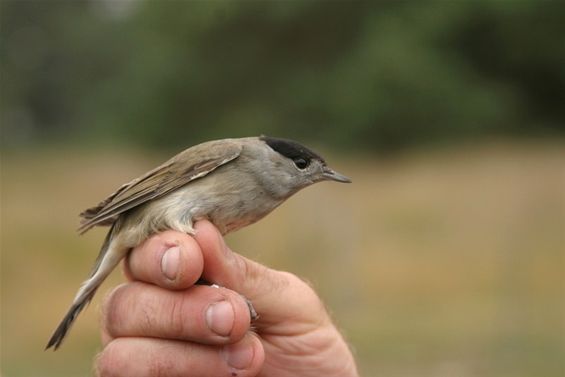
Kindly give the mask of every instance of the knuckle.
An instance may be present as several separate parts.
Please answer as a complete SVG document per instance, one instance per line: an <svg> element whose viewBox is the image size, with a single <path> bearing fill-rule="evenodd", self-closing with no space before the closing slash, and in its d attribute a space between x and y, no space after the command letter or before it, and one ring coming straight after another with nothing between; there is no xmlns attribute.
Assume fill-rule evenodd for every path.
<svg viewBox="0 0 565 377"><path fill-rule="evenodd" d="M111 335L115 333L116 329L114 325L122 322L123 316L122 303L124 299L124 295L126 292L128 284L124 283L115 288L104 298L102 306L102 317L103 325L108 333Z"/></svg>
<svg viewBox="0 0 565 377"><path fill-rule="evenodd" d="M190 303L188 299L186 294L179 294L181 295L176 295L172 298L170 307L169 312L169 328L173 334L178 334L181 336L186 335L187 331L187 327L185 318L188 311L188 306Z"/></svg>
<svg viewBox="0 0 565 377"><path fill-rule="evenodd" d="M123 358L124 354L121 350L119 342L113 341L107 345L101 353L97 355L95 362L95 374L99 377L118 377L120 372L127 368L127 358Z"/></svg>
<svg viewBox="0 0 565 377"><path fill-rule="evenodd" d="M298 276L292 273L285 271L277 271L276 273L272 273L274 277L272 279L276 285L278 290L283 290L289 287L296 287L301 290L305 292L313 292L313 288L309 282Z"/></svg>
<svg viewBox="0 0 565 377"><path fill-rule="evenodd" d="M236 271L240 271L242 281L250 283L254 285L259 281L263 279L267 273L268 268L261 264L252 261L246 258L240 256L236 254L234 254L236 257L236 261L237 267Z"/></svg>
<svg viewBox="0 0 565 377"><path fill-rule="evenodd" d="M176 367L172 360L166 357L165 358L161 357L151 357L148 362L147 371L149 376L154 377L169 377L175 374Z"/></svg>
<svg viewBox="0 0 565 377"><path fill-rule="evenodd" d="M140 377L144 376L161 377L176 375L176 365L174 359L166 355L160 354L150 347L146 349L141 344L123 339L117 339L108 344L102 352L96 357L94 367L95 375L99 377L117 377L126 375Z"/></svg>
<svg viewBox="0 0 565 377"><path fill-rule="evenodd" d="M283 272L281 276L287 283L287 289L291 292L297 292L294 295L297 299L298 306L307 307L313 312L317 313L316 315L312 316L313 322L316 326L324 326L331 322L327 309L324 303L317 293L311 281L299 277L291 273Z"/></svg>

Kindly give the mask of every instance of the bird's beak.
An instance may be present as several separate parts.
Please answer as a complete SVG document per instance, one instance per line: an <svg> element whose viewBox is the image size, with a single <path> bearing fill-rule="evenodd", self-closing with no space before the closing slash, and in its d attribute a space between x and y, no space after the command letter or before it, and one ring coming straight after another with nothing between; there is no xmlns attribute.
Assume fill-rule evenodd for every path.
<svg viewBox="0 0 565 377"><path fill-rule="evenodd" d="M344 183L351 183L352 181L347 177L339 173L328 167L324 167L323 170L322 176L326 179Z"/></svg>

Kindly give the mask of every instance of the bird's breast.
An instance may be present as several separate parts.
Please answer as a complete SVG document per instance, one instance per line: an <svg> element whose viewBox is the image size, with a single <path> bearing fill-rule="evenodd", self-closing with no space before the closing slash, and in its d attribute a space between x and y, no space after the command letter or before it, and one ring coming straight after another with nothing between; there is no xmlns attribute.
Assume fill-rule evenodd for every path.
<svg viewBox="0 0 565 377"><path fill-rule="evenodd" d="M240 229L261 219L279 205L281 201L274 199L265 191L257 187L250 187L241 183L237 184L232 181L222 182L207 182L204 178L201 184L188 185L182 194L181 213L176 215L193 222L203 219L208 219L224 234Z"/></svg>

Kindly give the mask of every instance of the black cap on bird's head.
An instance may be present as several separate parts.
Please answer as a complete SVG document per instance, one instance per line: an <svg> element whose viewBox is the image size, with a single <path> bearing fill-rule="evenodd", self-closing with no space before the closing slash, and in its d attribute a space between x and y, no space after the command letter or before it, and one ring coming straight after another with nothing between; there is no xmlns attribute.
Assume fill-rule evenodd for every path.
<svg viewBox="0 0 565 377"><path fill-rule="evenodd" d="M277 138L265 136L264 135L259 138L266 143L269 147L283 156L291 160L299 170L306 170L311 165L312 161L316 161L321 166L321 170L319 180L331 180L346 183L351 183L350 179L328 167L324 158L315 152L300 143L287 139Z"/></svg>

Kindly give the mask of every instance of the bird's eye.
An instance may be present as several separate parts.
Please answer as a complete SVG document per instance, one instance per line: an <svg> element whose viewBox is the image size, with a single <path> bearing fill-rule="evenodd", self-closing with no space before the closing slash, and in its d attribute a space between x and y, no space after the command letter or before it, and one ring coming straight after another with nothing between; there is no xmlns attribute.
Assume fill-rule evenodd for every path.
<svg viewBox="0 0 565 377"><path fill-rule="evenodd" d="M296 166L298 168L302 170L306 168L309 164L305 159L301 158L297 158L293 159L294 163Z"/></svg>

